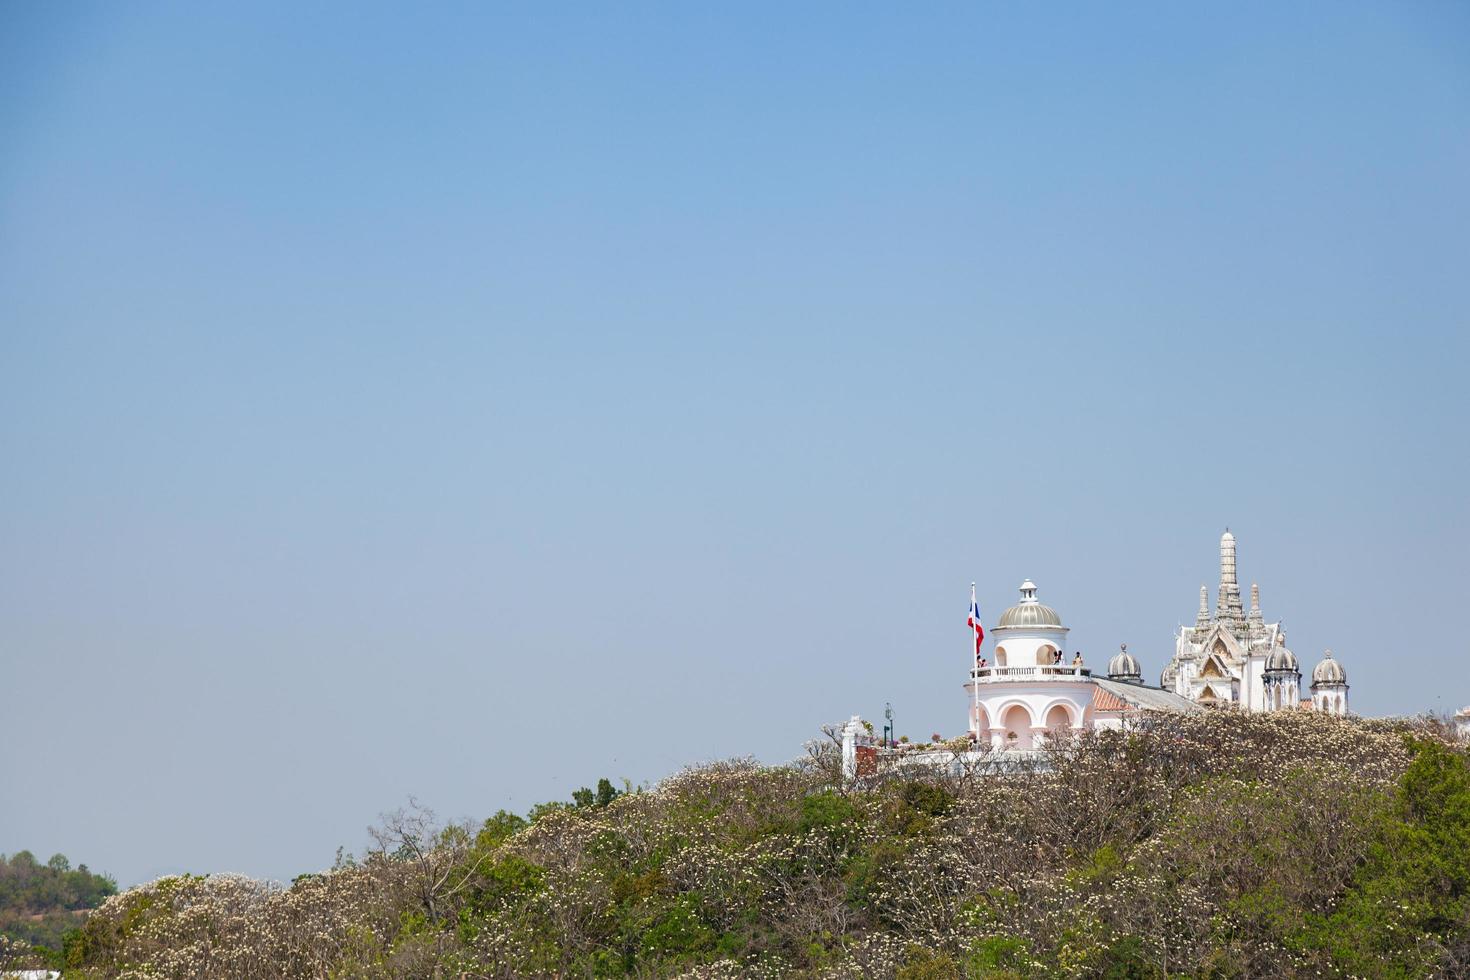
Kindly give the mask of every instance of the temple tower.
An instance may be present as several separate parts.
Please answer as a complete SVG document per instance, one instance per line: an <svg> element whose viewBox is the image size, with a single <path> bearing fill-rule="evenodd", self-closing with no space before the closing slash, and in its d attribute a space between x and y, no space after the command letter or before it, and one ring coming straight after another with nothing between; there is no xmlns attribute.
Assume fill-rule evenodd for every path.
<svg viewBox="0 0 1470 980"><path fill-rule="evenodd" d="M1245 621L1245 612L1243 607L1237 578L1236 559L1236 540L1227 527L1220 541L1220 583L1217 601L1216 620L1238 625Z"/></svg>

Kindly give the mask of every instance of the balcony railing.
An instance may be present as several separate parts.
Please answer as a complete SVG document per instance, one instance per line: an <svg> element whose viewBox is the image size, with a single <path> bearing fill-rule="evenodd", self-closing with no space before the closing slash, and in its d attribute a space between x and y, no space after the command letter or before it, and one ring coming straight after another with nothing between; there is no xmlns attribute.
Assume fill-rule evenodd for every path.
<svg viewBox="0 0 1470 980"><path fill-rule="evenodd" d="M990 666L972 669L972 676L981 683L991 683L1011 681L1031 681L1074 680L1092 675L1090 669L1084 666L1062 665L1036 665L1034 666Z"/></svg>

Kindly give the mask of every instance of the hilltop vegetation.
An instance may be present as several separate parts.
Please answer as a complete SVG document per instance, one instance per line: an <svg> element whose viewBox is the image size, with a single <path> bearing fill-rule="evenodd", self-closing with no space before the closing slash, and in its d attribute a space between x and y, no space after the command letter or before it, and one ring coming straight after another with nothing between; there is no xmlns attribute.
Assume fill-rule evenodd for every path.
<svg viewBox="0 0 1470 980"><path fill-rule="evenodd" d="M84 864L73 870L66 855L55 854L44 864L39 863L31 852L23 850L7 858L0 854L0 936L24 947L39 946L60 951L64 934L79 924L80 916L117 892L116 884L111 878L91 873Z"/></svg>
<svg viewBox="0 0 1470 980"><path fill-rule="evenodd" d="M383 824L369 853L285 888L232 876L166 878L111 898L67 944L68 975L96 978L784 976L885 978L1463 976L1470 972L1470 766L1465 752L1428 725L1339 720L1308 713L1262 716L1215 714L1156 717L1137 731L1084 733L1054 747L1045 766L1001 776L984 771L884 775L856 788L842 785L830 747L793 769L732 762L685 771L647 792L582 794L575 805L539 807L532 821L502 811L478 827L436 827L420 810L395 814Z"/></svg>

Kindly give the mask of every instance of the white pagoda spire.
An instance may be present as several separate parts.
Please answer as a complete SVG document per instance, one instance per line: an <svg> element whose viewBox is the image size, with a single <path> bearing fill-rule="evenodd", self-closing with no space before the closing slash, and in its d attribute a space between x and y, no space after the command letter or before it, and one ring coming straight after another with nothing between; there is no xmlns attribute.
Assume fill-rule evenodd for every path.
<svg viewBox="0 0 1470 980"><path fill-rule="evenodd" d="M1217 618L1237 623L1243 621L1245 616L1242 605L1237 577L1236 556L1236 540L1227 527L1220 540L1220 583L1217 601Z"/></svg>

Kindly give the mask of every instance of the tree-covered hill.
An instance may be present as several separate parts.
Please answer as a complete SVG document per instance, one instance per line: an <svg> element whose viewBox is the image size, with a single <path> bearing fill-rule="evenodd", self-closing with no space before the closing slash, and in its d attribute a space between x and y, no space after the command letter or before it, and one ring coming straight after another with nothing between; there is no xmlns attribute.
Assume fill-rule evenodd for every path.
<svg viewBox="0 0 1470 980"><path fill-rule="evenodd" d="M830 747L799 767L773 769L739 761L685 771L647 792L582 794L576 804L538 808L532 821L502 812L476 827L437 827L419 810L387 819L366 856L283 887L231 876L165 878L109 899L68 944L68 976L216 978L639 977L1215 977L1450 977L1470 975L1470 769L1466 753L1430 724L1339 720L1305 712L1266 716L1211 712L1203 716L1154 716L1134 731L1086 733L1054 746L1044 764L1024 770L892 771L857 786L843 785Z"/></svg>
<svg viewBox="0 0 1470 980"><path fill-rule="evenodd" d="M79 926L83 915L117 892L116 883L108 877L91 873L85 864L73 869L65 855L55 854L44 864L39 863L31 852L22 850L7 858L0 854L0 936L24 946L41 946L60 951L64 933Z"/></svg>

